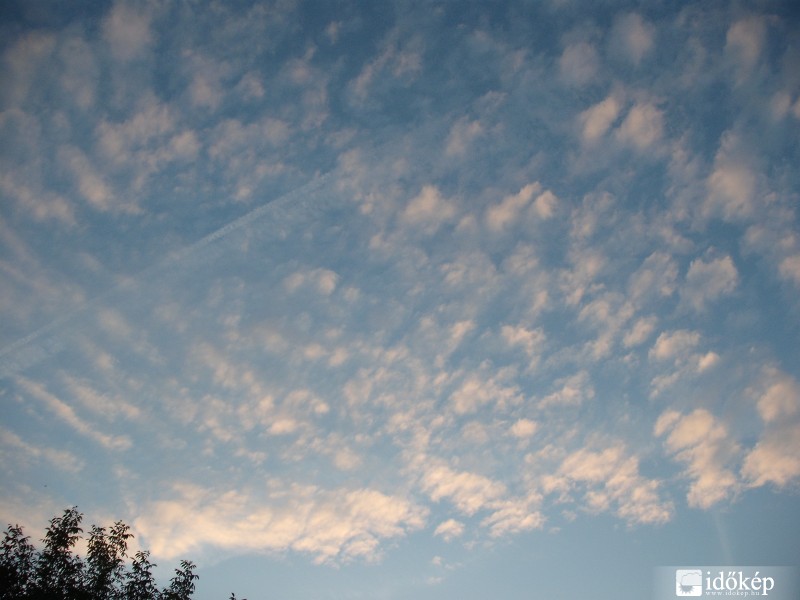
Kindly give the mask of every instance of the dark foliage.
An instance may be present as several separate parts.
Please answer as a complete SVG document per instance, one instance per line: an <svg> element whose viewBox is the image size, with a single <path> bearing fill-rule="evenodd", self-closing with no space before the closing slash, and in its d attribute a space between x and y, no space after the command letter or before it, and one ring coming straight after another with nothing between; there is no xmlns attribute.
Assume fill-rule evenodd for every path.
<svg viewBox="0 0 800 600"><path fill-rule="evenodd" d="M0 600L190 600L195 590L196 564L184 559L167 586L160 590L152 574L155 564L150 561L148 551L138 551L128 563L128 541L133 537L127 525L119 521L109 528L92 526L87 541L87 555L83 559L75 553L74 549L82 534L81 524L83 516L75 506L65 510L62 516L52 518L43 540L44 548L38 551L24 534L21 527L9 525L5 533L0 554Z"/></svg>

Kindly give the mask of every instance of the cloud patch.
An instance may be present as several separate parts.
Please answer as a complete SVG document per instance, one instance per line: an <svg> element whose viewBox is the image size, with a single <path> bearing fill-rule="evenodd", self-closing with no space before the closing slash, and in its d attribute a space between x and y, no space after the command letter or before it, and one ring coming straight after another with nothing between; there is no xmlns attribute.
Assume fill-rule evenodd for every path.
<svg viewBox="0 0 800 600"><path fill-rule="evenodd" d="M692 261L687 272L685 282L680 291L681 301L686 305L699 312L704 311L708 305L720 298L732 294L739 282L739 275L731 257L727 255L715 257L711 255L706 259L699 258Z"/></svg>
<svg viewBox="0 0 800 600"><path fill-rule="evenodd" d="M756 487L771 484L777 487L784 487L800 478L800 383L793 377L773 367L767 367L764 372L762 389L756 398L756 407L765 426L757 443L745 456L742 467L742 476L749 487Z"/></svg>
<svg viewBox="0 0 800 600"><path fill-rule="evenodd" d="M663 122L663 112L652 103L642 102L633 105L614 134L620 142L630 146L639 151L644 151L654 146L661 139L664 127Z"/></svg>
<svg viewBox="0 0 800 600"><path fill-rule="evenodd" d="M430 185L425 185L419 194L410 200L401 214L401 220L410 225L419 227L427 233L434 233L441 226L452 219L456 214L456 206L453 201L444 197L436 186Z"/></svg>
<svg viewBox="0 0 800 600"><path fill-rule="evenodd" d="M576 488L583 491L582 503L586 511L596 513L612 510L630 524L659 524L669 520L673 512L673 504L660 498L658 482L644 477L639 473L639 462L637 458L628 454L621 445L615 444L599 450L586 448L575 451L564 458L556 474L547 480L547 493L558 491L563 493Z"/></svg>
<svg viewBox="0 0 800 600"><path fill-rule="evenodd" d="M148 11L141 7L136 8L123 1L117 1L103 20L102 25L103 36L110 47L112 55L119 60L128 61L138 57L148 48L152 41L150 26L151 19Z"/></svg>
<svg viewBox="0 0 800 600"><path fill-rule="evenodd" d="M610 47L612 52L636 66L649 54L655 43L656 31L654 26L637 13L628 13L615 17L610 34Z"/></svg>
<svg viewBox="0 0 800 600"><path fill-rule="evenodd" d="M686 499L690 506L706 509L730 497L739 491L740 485L734 466L739 457L741 450L737 443L733 440L726 426L706 409L697 409L688 414L684 414L671 410L666 411L660 415L654 427L654 435L658 437L666 436L665 445L668 452L680 462L687 465L683 475L691 481Z"/></svg>
<svg viewBox="0 0 800 600"><path fill-rule="evenodd" d="M616 121L621 111L621 103L614 95L610 95L602 101L583 111L578 117L581 127L581 136L584 143L589 144L595 143L605 135Z"/></svg>
<svg viewBox="0 0 800 600"><path fill-rule="evenodd" d="M155 501L133 523L134 528L156 557L172 560L203 547L212 547L227 553L238 553L255 550L282 553L290 550L311 555L315 563L341 563L358 559L370 561L379 559L381 540L402 537L426 524L427 511L404 498L387 494L368 488L327 490L294 484L286 487L276 482L264 495L238 491L223 492L185 483L174 484L171 498Z"/></svg>

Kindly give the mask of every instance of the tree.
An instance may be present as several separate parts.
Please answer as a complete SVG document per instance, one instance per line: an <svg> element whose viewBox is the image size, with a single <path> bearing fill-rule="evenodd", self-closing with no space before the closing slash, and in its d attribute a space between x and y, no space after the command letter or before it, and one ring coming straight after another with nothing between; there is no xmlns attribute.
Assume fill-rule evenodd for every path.
<svg viewBox="0 0 800 600"><path fill-rule="evenodd" d="M13 526L9 525L4 537L0 559L0 600L7 600L29 597L34 580L35 548L28 542L29 538L23 534L22 528L18 525Z"/></svg>
<svg viewBox="0 0 800 600"><path fill-rule="evenodd" d="M140 551L136 553L130 570L126 575L126 580L124 588L124 598L127 600L159 600L160 594L156 586L152 572L152 568L157 566L149 561L149 551Z"/></svg>
<svg viewBox="0 0 800 600"><path fill-rule="evenodd" d="M82 590L84 566L79 556L73 554L73 549L83 531L80 527L83 515L77 511L77 506L65 510L61 517L55 517L51 520L44 539L45 547L37 557L35 579L32 588L34 598L45 598L55 600L70 600L83 597Z"/></svg>
<svg viewBox="0 0 800 600"><path fill-rule="evenodd" d="M107 533L104 527L93 526L89 537L86 576L86 592L89 600L118 600L123 598L122 584L128 544L128 540L134 536L129 531L129 527L118 520Z"/></svg>
<svg viewBox="0 0 800 600"><path fill-rule="evenodd" d="M182 560L180 564L180 569L175 570L175 575L172 579L169 586L162 595L163 600L189 600L194 592L195 586L194 581L199 577L194 573L195 565L190 561Z"/></svg>
<svg viewBox="0 0 800 600"><path fill-rule="evenodd" d="M37 551L19 525L7 526L0 553L0 600L190 600L195 590L196 564L183 559L167 587L159 589L153 575L155 564L151 562L149 551L140 551L135 554L128 567L128 542L133 537L127 525L118 520L110 529L92 525L87 542L87 555L84 561L73 551L83 532L80 526L83 518L76 506L65 510L62 516L51 519L44 538L44 549Z"/></svg>

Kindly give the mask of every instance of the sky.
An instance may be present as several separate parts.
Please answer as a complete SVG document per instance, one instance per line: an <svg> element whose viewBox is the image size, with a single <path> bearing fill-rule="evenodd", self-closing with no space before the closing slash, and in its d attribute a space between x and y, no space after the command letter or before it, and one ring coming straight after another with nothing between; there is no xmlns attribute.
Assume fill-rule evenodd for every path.
<svg viewBox="0 0 800 600"><path fill-rule="evenodd" d="M197 600L236 597L282 599L618 599L651 597L654 569L667 565L797 565L800 540L800 15L792 2L461 1L65 2L2 2L0 22L0 524L20 523L38 541L49 518L76 504L89 524L128 523L165 582L182 558L198 563Z"/></svg>

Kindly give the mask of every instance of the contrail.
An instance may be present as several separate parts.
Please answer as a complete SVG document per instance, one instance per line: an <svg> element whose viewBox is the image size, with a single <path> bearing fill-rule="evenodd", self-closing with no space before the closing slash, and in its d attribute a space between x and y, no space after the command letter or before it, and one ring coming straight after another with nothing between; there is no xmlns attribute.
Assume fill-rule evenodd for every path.
<svg viewBox="0 0 800 600"><path fill-rule="evenodd" d="M26 369L61 351L65 347L58 334L75 319L93 309L110 296L141 281L151 278L168 268L173 268L201 255L214 246L221 251L220 242L246 227L267 216L271 217L269 224L262 232L267 233L288 233L293 227L307 218L318 214L336 203L332 194L322 200L313 195L333 178L334 172L329 172L308 183L279 197L273 201L258 207L230 222L186 247L170 254L166 258L138 273L130 280L118 284L87 302L84 306L54 320L32 333L8 345L0 351L0 378L6 378Z"/></svg>
<svg viewBox="0 0 800 600"><path fill-rule="evenodd" d="M309 209L317 210L325 206L319 203L311 204L310 199L311 195L322 187L334 174L330 172L319 177L313 181L265 205L258 207L209 234L187 247L168 256L166 260L156 265L150 269L158 269L181 262L196 254L205 247L237 231L259 219L269 215L278 218L273 218L272 223L280 223L284 228L295 223L298 216L305 216L309 214Z"/></svg>

